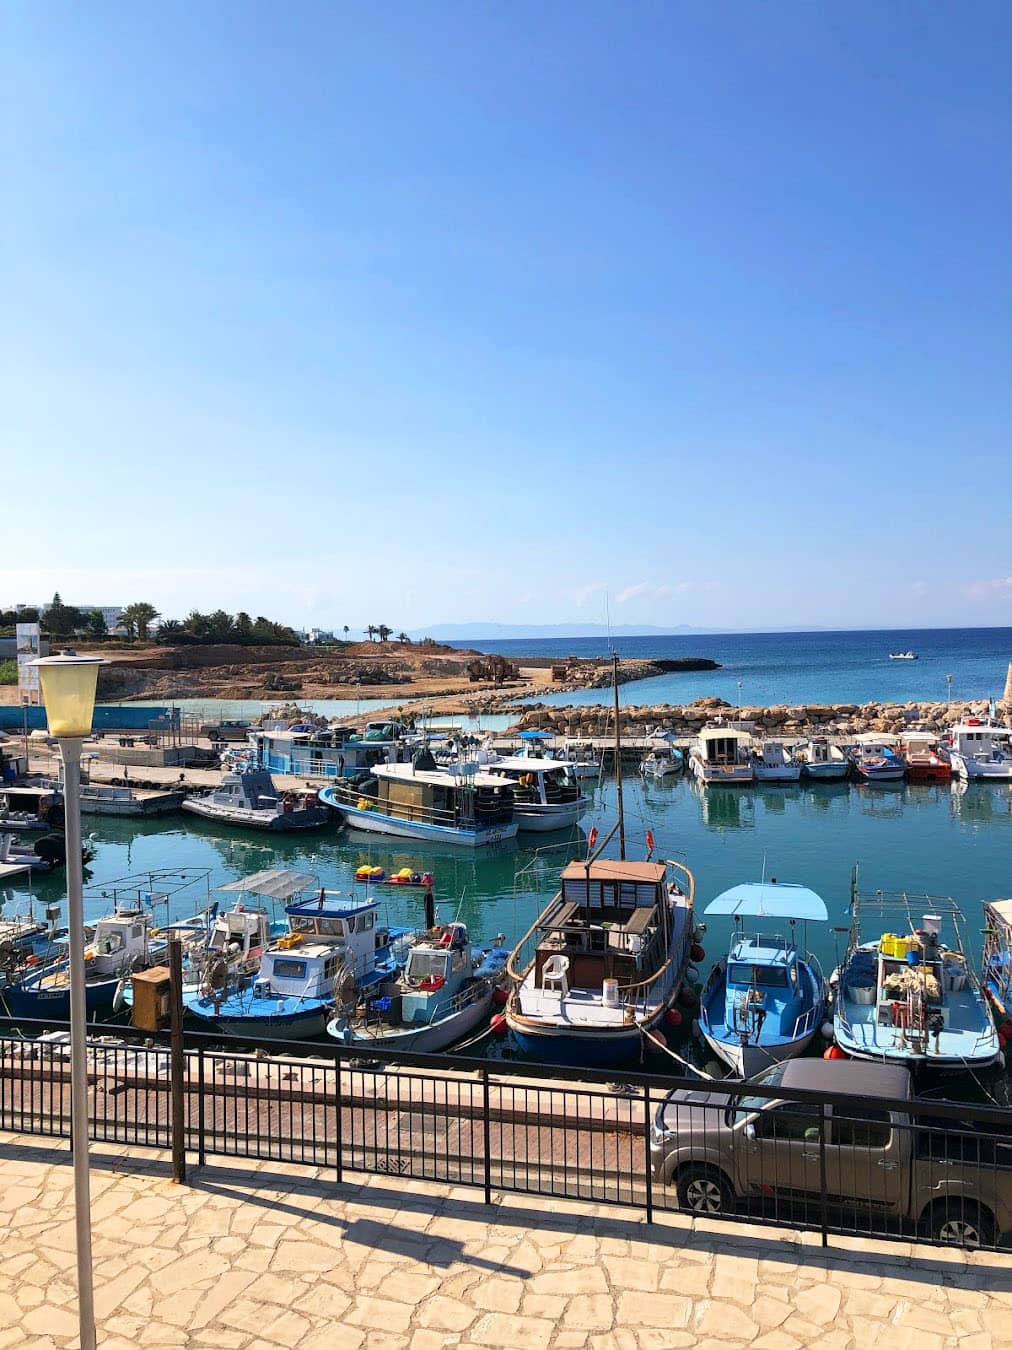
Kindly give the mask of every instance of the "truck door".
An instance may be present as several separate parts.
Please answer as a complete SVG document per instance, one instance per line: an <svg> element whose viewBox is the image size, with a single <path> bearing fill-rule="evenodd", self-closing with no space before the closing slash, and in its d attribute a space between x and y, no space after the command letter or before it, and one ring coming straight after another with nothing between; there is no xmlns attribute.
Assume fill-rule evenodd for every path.
<svg viewBox="0 0 1012 1350"><path fill-rule="evenodd" d="M741 1161L740 1175L746 1191L754 1195L795 1203L818 1202L822 1188L820 1158L820 1116L818 1107L809 1103L782 1102L760 1110L740 1140L744 1155Z"/></svg>
<svg viewBox="0 0 1012 1350"><path fill-rule="evenodd" d="M903 1201L906 1180L905 1159L909 1157L910 1149L904 1134L910 1127L888 1113L857 1102L832 1108L826 1154L826 1188L829 1202L867 1211L870 1220L876 1214L899 1211Z"/></svg>

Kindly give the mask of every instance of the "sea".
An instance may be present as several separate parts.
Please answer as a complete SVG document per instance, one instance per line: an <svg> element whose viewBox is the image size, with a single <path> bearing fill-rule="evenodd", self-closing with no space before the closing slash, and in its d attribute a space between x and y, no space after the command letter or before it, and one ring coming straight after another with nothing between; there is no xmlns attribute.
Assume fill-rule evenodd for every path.
<svg viewBox="0 0 1012 1350"><path fill-rule="evenodd" d="M717 696L732 704L751 705L933 701L1001 698L1012 653L1012 627L987 628L683 635L600 638L531 639L457 644L500 653L514 661L525 656L563 658L568 655L602 658L614 650L621 657L648 659L703 656L720 663L720 670L667 674L622 685L619 698L624 705L684 704L704 696ZM610 689L544 695L540 700L551 705L600 705L612 701ZM889 653L915 651L916 661L892 661Z"/></svg>
<svg viewBox="0 0 1012 1350"><path fill-rule="evenodd" d="M697 914L726 887L765 876L807 884L824 896L831 918L800 935L830 974L845 949L853 872L863 895L882 890L906 893L913 917L934 910L932 897L952 897L963 912L962 938L974 964L979 964L983 900L1012 894L1012 789L1001 784L905 785L804 784L701 789L689 778L648 782L629 771L623 779L628 857L645 858L647 829L653 832L658 855L686 862L695 875ZM361 864L380 865L389 875L403 867L434 873L441 919L463 918L475 939L516 941L525 933L556 888L560 868L573 856L586 856L591 827L603 838L616 819L616 783L608 779L592 787L592 807L576 831L560 836L528 836L488 851L424 847L334 827L308 835L269 836L183 815L148 821L84 817L96 854L87 869L86 916L92 920L111 909L117 880L140 876L143 888L157 893L162 869L194 869L190 886L175 893L169 910L156 909L157 920L185 918L204 907L220 885L272 866L308 869L328 888L360 896L365 888L353 879ZM0 887L0 913L5 917L65 901L63 878L53 875ZM928 1084L923 1091L1009 1103L1009 1075L993 1071L959 1083ZM420 892L379 884L373 888L388 923L418 925L422 920ZM729 941L727 922L706 919L704 974ZM487 1042L490 1058L507 1058L516 1053L508 1040ZM701 1053L690 1035L671 1045L690 1060ZM864 936L877 937L883 924L873 919ZM667 1060L655 1066L661 1072L673 1070Z"/></svg>

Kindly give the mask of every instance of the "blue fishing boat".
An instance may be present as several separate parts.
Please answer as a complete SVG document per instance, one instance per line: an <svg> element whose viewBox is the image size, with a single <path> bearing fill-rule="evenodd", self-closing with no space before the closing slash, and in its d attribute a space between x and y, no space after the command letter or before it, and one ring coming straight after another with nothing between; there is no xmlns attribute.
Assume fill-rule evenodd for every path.
<svg viewBox="0 0 1012 1350"><path fill-rule="evenodd" d="M704 912L709 916L732 917L735 926L727 954L713 967L701 997L699 1027L703 1039L717 1055L744 1079L776 1062L803 1054L820 1028L826 1011L825 980L817 958L807 950L807 922L827 922L827 909L821 897L805 886L772 880L735 886L717 897ZM796 942L795 927L800 920L805 926L801 949ZM783 920L789 925L786 937L770 928ZM757 920L756 931L745 933L745 920Z"/></svg>
<svg viewBox="0 0 1012 1350"><path fill-rule="evenodd" d="M968 962L961 931L963 916L952 899L879 892L869 897L858 894L855 878L852 884L851 926L846 956L831 981L834 993L833 1029L837 1044L848 1056L903 1062L913 1067L968 1071L994 1063L1000 1054L998 1034L984 996ZM862 933L862 923L873 922L880 936L868 941ZM941 939L947 921L949 942Z"/></svg>
<svg viewBox="0 0 1012 1350"><path fill-rule="evenodd" d="M984 904L985 921L983 951L982 981L984 993L990 1002L997 1020L1002 1027L1012 1021L1012 899L997 899Z"/></svg>
<svg viewBox="0 0 1012 1350"><path fill-rule="evenodd" d="M693 942L693 875L681 863L593 859L570 862L561 873L561 888L512 952L506 969L512 988L504 1011L509 1029L522 1052L549 1063L584 1066L610 1066L639 1059L644 1035L660 1024L680 991Z"/></svg>
<svg viewBox="0 0 1012 1350"><path fill-rule="evenodd" d="M230 970L222 960L211 964L199 988L183 1002L189 1015L205 1027L239 1036L274 1039L297 1039L322 1035L337 1003L347 1003L360 991L375 987L397 975L406 954L406 930L378 925L378 902L367 897L360 900L321 889L316 895L299 897L285 907L289 930L263 953L256 971Z"/></svg>

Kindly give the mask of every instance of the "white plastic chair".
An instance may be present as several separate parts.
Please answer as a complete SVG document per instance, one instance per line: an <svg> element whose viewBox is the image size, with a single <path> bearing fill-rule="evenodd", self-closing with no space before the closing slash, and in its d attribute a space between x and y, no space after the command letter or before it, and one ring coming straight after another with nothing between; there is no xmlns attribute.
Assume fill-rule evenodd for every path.
<svg viewBox="0 0 1012 1350"><path fill-rule="evenodd" d="M542 970L542 988L547 992L551 987L557 990L562 999L569 993L568 979L569 959L566 955L556 954L549 957Z"/></svg>

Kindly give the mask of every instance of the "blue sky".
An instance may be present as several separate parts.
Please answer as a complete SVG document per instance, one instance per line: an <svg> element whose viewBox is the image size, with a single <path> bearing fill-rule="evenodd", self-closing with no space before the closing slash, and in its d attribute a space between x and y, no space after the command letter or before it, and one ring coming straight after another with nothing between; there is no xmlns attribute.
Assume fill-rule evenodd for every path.
<svg viewBox="0 0 1012 1350"><path fill-rule="evenodd" d="M4 93L0 389L5 498L0 604L61 592L71 602L151 601L172 616L195 606L260 611L295 623L600 622L607 590L613 622L758 627L1012 623L1012 536L1007 495L1012 429L1012 91L1012 13L1007 4L580 3L66 4L23 1L4 6L0 72Z"/></svg>

